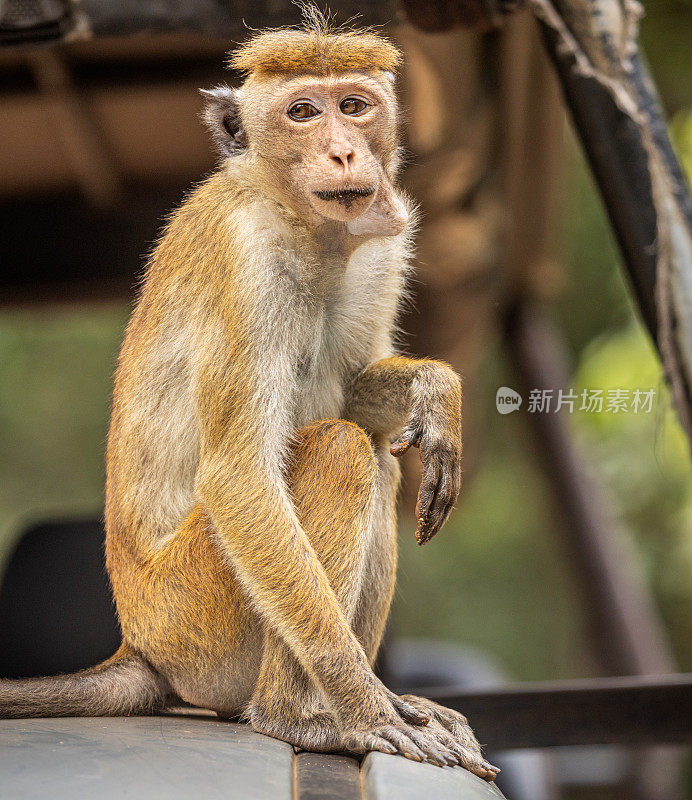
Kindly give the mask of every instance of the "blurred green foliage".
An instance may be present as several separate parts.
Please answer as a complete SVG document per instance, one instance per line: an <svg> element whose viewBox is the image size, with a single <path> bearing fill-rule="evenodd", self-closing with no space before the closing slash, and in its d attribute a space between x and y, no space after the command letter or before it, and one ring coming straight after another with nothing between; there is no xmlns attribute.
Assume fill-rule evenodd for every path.
<svg viewBox="0 0 692 800"><path fill-rule="evenodd" d="M0 562L17 534L33 521L100 514L103 505L104 455L113 371L128 311L120 306L57 307L39 311L27 310L1 312L0 320Z"/></svg>
<svg viewBox="0 0 692 800"><path fill-rule="evenodd" d="M432 636L473 644L493 654L516 678L535 679L586 675L598 668L586 643L584 620L571 567L562 551L553 509L535 465L530 439L519 415L500 416L495 412L494 395L498 385L512 385L512 371L497 348L490 351L484 372L487 444L481 466L444 532L425 548L415 546L411 517L402 516L400 577L395 606L395 633ZM564 334L574 364L573 388L656 388L658 402L652 414L574 414L571 418L576 438L591 460L612 502L612 510L625 524L668 628L681 669L692 670L692 486L688 448L672 411L650 343L634 318L618 264L617 252L600 203L576 146L570 140L562 251L569 285L551 311ZM101 514L103 499L103 460L113 370L128 311L123 305L0 312L0 564L17 533L31 520ZM689 44L692 40L692 6L681 0L658 0L648 3L642 33L664 101L673 118L672 132L684 165L692 170L692 86L689 69Z"/></svg>

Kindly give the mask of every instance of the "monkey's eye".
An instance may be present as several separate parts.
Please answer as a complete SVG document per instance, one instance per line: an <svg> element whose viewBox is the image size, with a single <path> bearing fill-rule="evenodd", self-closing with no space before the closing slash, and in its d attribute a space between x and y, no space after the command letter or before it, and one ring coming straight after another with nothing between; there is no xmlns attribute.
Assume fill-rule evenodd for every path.
<svg viewBox="0 0 692 800"><path fill-rule="evenodd" d="M294 120L300 121L312 118L320 114L319 110L309 103L304 101L301 101L290 107L287 114Z"/></svg>
<svg viewBox="0 0 692 800"><path fill-rule="evenodd" d="M340 104L340 109L343 114L352 115L357 115L363 113L370 105L363 100L356 97L350 97L343 100Z"/></svg>

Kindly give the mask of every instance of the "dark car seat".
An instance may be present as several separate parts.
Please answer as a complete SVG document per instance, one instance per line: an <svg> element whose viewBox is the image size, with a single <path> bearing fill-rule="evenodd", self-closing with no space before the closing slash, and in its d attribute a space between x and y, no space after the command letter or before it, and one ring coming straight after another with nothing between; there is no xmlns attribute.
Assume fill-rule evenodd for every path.
<svg viewBox="0 0 692 800"><path fill-rule="evenodd" d="M113 654L120 642L120 634L105 568L104 549L104 528L100 521L80 521L76 522L48 522L30 528L20 538L8 561L0 589L0 677L29 677L75 671L95 664Z"/></svg>

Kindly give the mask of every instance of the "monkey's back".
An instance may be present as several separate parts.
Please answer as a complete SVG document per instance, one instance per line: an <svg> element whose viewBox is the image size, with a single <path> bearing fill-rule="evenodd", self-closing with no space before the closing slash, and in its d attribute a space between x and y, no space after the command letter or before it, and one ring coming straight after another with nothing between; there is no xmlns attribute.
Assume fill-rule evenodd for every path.
<svg viewBox="0 0 692 800"><path fill-rule="evenodd" d="M239 259L232 222L238 197L220 190L228 187L216 174L196 188L172 216L150 260L139 300L128 324L116 372L107 455L106 511L107 551L124 546L130 554L157 548L168 539L194 506L194 479L199 453L199 438L194 401L194 356L199 344L199 330L222 325L223 310L213 311L223 294L209 289L227 282L231 287Z"/></svg>

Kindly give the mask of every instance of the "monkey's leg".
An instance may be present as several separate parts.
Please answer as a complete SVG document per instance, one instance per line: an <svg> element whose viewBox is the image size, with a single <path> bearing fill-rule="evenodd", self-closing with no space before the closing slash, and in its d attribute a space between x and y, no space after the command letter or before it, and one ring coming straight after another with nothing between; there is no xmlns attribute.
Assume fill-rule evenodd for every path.
<svg viewBox="0 0 692 800"><path fill-rule="evenodd" d="M395 587L397 550L396 498L399 481L399 462L389 453L389 442L382 436L374 438L376 455L378 462L378 501L375 506L372 532L366 557L361 589L352 625L370 661L374 661L381 642ZM499 770L482 757L480 746L466 718L457 712L426 699L410 695L405 695L393 701L396 707L398 699L414 706L431 718L428 728L436 737L443 748L455 753L461 766L487 780L493 780Z"/></svg>
<svg viewBox="0 0 692 800"><path fill-rule="evenodd" d="M109 555L109 568L124 637L170 684L172 692L191 704L217 711L221 716L236 716L245 708L254 690L262 652L262 624L232 570L224 561L210 534L213 527L208 515L200 505L191 511L174 538L156 552L139 551L133 560L129 550L112 546Z"/></svg>
<svg viewBox="0 0 692 800"><path fill-rule="evenodd" d="M368 436L353 423L334 420L314 422L300 430L292 455L292 466L288 479L299 519L325 571L348 621L352 620L361 590L365 560L372 536L375 505L379 499L378 470L376 459ZM330 751L348 749L363 751L382 748L383 742L376 747L366 741L344 740L334 717L325 708L324 700L287 645L267 629L263 657L256 689L247 713L255 729L307 749ZM429 760L440 765L457 763L438 747L432 738L411 729L410 738L398 735L398 749L407 757L417 760ZM397 702L397 711L411 719L410 706L393 697ZM417 737L421 748L412 740ZM419 714L417 720L428 718Z"/></svg>
<svg viewBox="0 0 692 800"><path fill-rule="evenodd" d="M382 640L395 589L397 562L397 524L396 501L400 478L400 463L389 453L389 441L382 435L374 435L373 441L377 466L377 498L373 512L372 531L368 544L361 587L352 622L352 627L362 645L371 664L374 662Z"/></svg>
<svg viewBox="0 0 692 800"><path fill-rule="evenodd" d="M356 425L341 421L321 421L301 429L294 449L289 484L294 497L299 518L323 566L348 621L352 623L364 591L374 592L369 614L362 615L371 652L375 650L383 631L393 591L396 553L394 502L399 469L381 445L376 456L369 439ZM307 749L333 750L371 747L343 739L335 719L325 708L324 701L288 647L271 632L267 631L263 659L257 686L248 714L255 729ZM409 759L422 760L424 750L429 760L440 765L460 763L455 753L437 731L422 729L412 735L413 743L402 740L400 749ZM392 701L404 719L411 712L407 702L391 694ZM362 585L366 572L371 584L380 579L384 588ZM379 542L372 542L376 528L386 532Z"/></svg>
<svg viewBox="0 0 692 800"><path fill-rule="evenodd" d="M352 618L360 591L365 557L371 535L376 495L376 466L371 445L363 431L354 424L336 420L315 422L300 429L292 454L288 483L294 499L299 519L325 571L348 620ZM248 711L249 719L256 730L290 742L297 746L315 750L334 750L342 747L336 720L325 708L324 699L286 644L267 628L262 663L255 692Z"/></svg>

